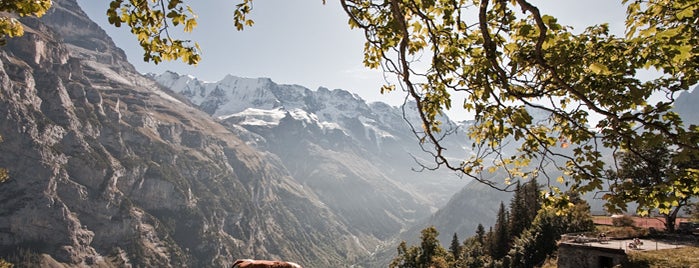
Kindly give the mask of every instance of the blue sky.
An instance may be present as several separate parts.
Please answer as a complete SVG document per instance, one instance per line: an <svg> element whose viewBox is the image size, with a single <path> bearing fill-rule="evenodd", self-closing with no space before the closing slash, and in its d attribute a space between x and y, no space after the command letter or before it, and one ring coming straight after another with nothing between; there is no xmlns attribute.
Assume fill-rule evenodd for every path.
<svg viewBox="0 0 699 268"><path fill-rule="evenodd" d="M368 101L381 101L398 106L405 96L401 91L382 95L378 90L384 82L382 72L375 70L369 70L362 66L364 38L362 31L349 29L346 15L339 5L339 1L329 0L324 6L321 0L255 0L252 18L255 22L254 26L241 32L236 31L232 23L232 13L237 0L184 1L192 6L198 16L198 26L192 34L180 35L181 38L196 40L203 49L203 60L196 66L189 66L179 61L158 64L142 62L142 52L135 39L126 28L117 28L108 24L105 14L109 1L77 0L91 18L103 27L119 47L124 49L130 61L141 72L161 73L168 70L191 75L206 81L218 81L228 74L244 77L267 77L280 84L298 84L314 90L321 86L332 89L340 88L356 93ZM560 23L574 26L576 30L583 30L585 25L608 22L616 33L623 33L624 10L619 1L607 0L531 0L544 12L558 17ZM450 112L452 119L462 119L459 112ZM458 106L459 100L453 106Z"/></svg>

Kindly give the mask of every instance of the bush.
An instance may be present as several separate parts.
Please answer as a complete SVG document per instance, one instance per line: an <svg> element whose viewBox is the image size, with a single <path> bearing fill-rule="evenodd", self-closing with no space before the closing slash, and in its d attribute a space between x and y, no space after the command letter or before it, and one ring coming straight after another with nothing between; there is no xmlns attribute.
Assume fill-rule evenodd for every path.
<svg viewBox="0 0 699 268"><path fill-rule="evenodd" d="M646 237L649 233L648 229L637 227L621 227L605 226L601 225L596 227L598 233L606 233L607 238L614 239L627 239L641 237Z"/></svg>
<svg viewBox="0 0 699 268"><path fill-rule="evenodd" d="M635 226L635 222L632 216L624 215L620 217L616 217L612 218L612 225L618 227L633 227Z"/></svg>

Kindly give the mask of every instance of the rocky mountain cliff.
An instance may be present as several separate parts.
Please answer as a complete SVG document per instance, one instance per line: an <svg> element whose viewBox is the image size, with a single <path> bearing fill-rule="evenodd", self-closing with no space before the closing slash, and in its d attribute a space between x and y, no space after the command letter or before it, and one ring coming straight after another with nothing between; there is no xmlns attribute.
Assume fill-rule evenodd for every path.
<svg viewBox="0 0 699 268"><path fill-rule="evenodd" d="M211 119L209 115L172 96L153 81L138 74L102 30L88 19L73 0L55 0L51 11L40 20L29 18L21 19L26 26L24 37L11 39L7 46L0 48L0 131L4 141L0 146L0 167L8 168L10 179L0 185L0 257L12 260L22 260L33 266L54 266L219 267L228 265L236 258L280 258L296 261L307 267L334 267L345 266L369 252L379 242L374 235L353 232L333 209L292 175L279 157L259 151L242 141L237 134Z"/></svg>

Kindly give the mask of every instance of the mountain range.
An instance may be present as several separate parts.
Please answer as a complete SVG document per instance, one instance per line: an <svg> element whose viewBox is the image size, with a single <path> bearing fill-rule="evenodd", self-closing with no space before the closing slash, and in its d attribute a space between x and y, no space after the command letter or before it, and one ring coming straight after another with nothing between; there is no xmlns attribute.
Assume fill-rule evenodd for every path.
<svg viewBox="0 0 699 268"><path fill-rule="evenodd" d="M315 91L296 85L279 85L268 79L251 79L228 76L217 82L209 83L200 81L195 78L169 72L152 77L162 85L189 98L193 104L208 112L249 144L260 150L277 156L298 181L310 189L342 217L344 222L385 240L416 220L427 216L448 200L450 196L466 184L447 172L415 172L410 168L419 166L412 157L418 158L423 156L416 139L405 122L402 109L378 102L368 104L359 97L344 90L320 88Z"/></svg>

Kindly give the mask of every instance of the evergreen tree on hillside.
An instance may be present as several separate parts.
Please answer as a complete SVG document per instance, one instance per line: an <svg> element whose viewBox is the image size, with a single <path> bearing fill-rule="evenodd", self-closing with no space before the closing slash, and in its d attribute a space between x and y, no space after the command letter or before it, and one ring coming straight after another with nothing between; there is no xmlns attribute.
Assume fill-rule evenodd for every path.
<svg viewBox="0 0 699 268"><path fill-rule="evenodd" d="M476 230L476 237L478 241L481 245L485 245L486 234L484 229L483 225L479 223Z"/></svg>
<svg viewBox="0 0 699 268"><path fill-rule="evenodd" d="M537 215L542 206L542 201L540 193L541 189L541 185L537 181L536 179L533 179L529 182L523 185L523 191L524 203L527 211L527 215L526 219L528 220L528 226L532 222Z"/></svg>
<svg viewBox="0 0 699 268"><path fill-rule="evenodd" d="M457 233L454 233L453 236L449 249L454 261L458 261L461 257L462 253L462 247L460 241L459 241Z"/></svg>
<svg viewBox="0 0 699 268"><path fill-rule="evenodd" d="M518 181L513 197L510 204L509 230L509 234L512 239L519 236L523 231L529 227L541 208L541 199L539 194L540 186L535 179L521 186Z"/></svg>
<svg viewBox="0 0 699 268"><path fill-rule="evenodd" d="M525 229L529 227L535 218L538 214L542 206L542 199L540 193L541 185L534 179L522 186L521 200L522 206L523 211L518 213L521 215L522 219L518 219L520 227L525 227L516 233L511 234L513 238L517 236Z"/></svg>
<svg viewBox="0 0 699 268"><path fill-rule="evenodd" d="M441 245L438 239L439 233L435 227L431 226L422 230L421 242L420 247L415 246L407 247L405 240L398 246L398 254L392 261L389 266L391 268L443 268L451 267L447 257L448 253Z"/></svg>
<svg viewBox="0 0 699 268"><path fill-rule="evenodd" d="M514 195L511 201L510 206L510 220L509 224L510 234L513 237L517 237L529 226L530 222L528 218L529 216L528 209L525 202L525 195L524 188L522 188L520 182L518 181L515 188Z"/></svg>
<svg viewBox="0 0 699 268"><path fill-rule="evenodd" d="M505 206L501 201L499 210L497 215L497 219L493 236L491 256L495 259L499 260L506 256L509 250L510 238L508 227L508 213Z"/></svg>
<svg viewBox="0 0 699 268"><path fill-rule="evenodd" d="M404 241L398 249L399 254L391 264L390 268L485 267L505 267L524 268L540 266L547 257L557 250L557 242L562 234L594 230L594 226L588 203L576 193L566 193L566 199L574 205L562 211L553 207L541 208L541 201L538 197L539 185L533 181L518 187L509 207L513 210L508 212L504 203L500 203L496 223L487 233L482 224L478 225L474 236L467 239L460 246L457 232L454 234L448 251L443 248L437 239L439 233L434 226L422 230L421 242L420 246L407 247ZM517 235L510 229L517 220L514 215L518 215L524 219L521 223L525 228ZM531 220L529 213L538 208L538 213ZM533 200L528 202L521 202L528 199Z"/></svg>

